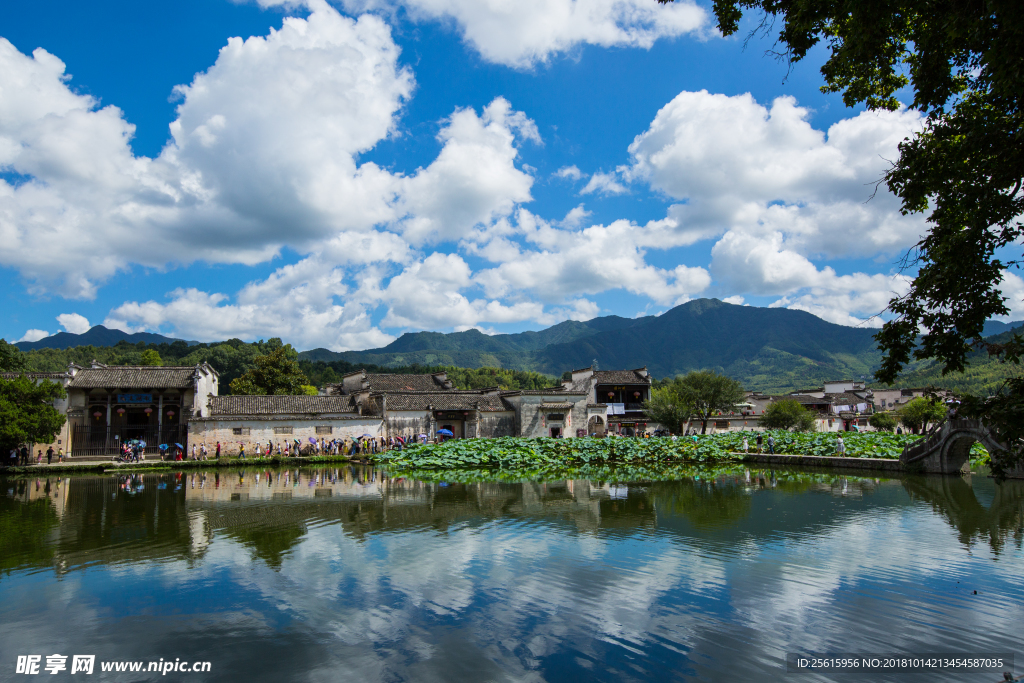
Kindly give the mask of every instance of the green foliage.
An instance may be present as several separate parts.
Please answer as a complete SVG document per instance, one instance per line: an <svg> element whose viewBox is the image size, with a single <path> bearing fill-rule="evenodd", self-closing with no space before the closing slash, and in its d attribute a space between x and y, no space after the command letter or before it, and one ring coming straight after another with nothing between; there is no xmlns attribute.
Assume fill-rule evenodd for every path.
<svg viewBox="0 0 1024 683"><path fill-rule="evenodd" d="M652 422L658 423L673 434L678 434L682 433L684 423L689 420L693 412L692 407L679 395L675 381L652 388L651 399L645 402L643 408L645 413Z"/></svg>
<svg viewBox="0 0 1024 683"><path fill-rule="evenodd" d="M451 470L493 469L510 472L509 476L532 477L552 476L569 468L647 468L686 463L716 463L734 459L741 453L744 435L752 441L752 432L731 432L691 438L673 438L661 437L645 439L580 437L567 439L515 438L451 440L440 444L416 445L371 456L378 462L398 471L446 470L440 477L453 482ZM909 434L837 432L814 433L773 430L764 433L775 439L775 452L779 454L817 456L835 456L837 437L842 435L845 443L846 457L898 459L904 447L920 438ZM986 453L977 443L972 453L977 457Z"/></svg>
<svg viewBox="0 0 1024 683"><path fill-rule="evenodd" d="M796 399L786 399L779 401L773 401L766 407L763 414L759 419L759 424L767 429L773 429L792 430L804 432L813 430L815 426L815 417L813 413L805 408Z"/></svg>
<svg viewBox="0 0 1024 683"><path fill-rule="evenodd" d="M7 454L11 448L21 443L50 443L66 421L66 417L53 407L53 401L66 396L64 388L59 384L45 380L37 384L24 375L12 380L0 380L0 453Z"/></svg>
<svg viewBox="0 0 1024 683"><path fill-rule="evenodd" d="M16 372L25 370L27 366L25 355L16 347L8 343L4 340L0 338L0 372Z"/></svg>
<svg viewBox="0 0 1024 683"><path fill-rule="evenodd" d="M903 406L897 411L900 422L915 433L927 427L929 423L942 423L946 417L946 408L942 402L937 400L920 397L914 399Z"/></svg>
<svg viewBox="0 0 1024 683"><path fill-rule="evenodd" d="M995 439L1009 448L1009 457L998 458L996 462L992 462L993 472L997 477L1003 477L1008 470L1024 461L1024 378L1015 378L1007 381L1000 391L986 398L964 397L957 413L963 417L984 419L987 424L994 432Z"/></svg>
<svg viewBox="0 0 1024 683"><path fill-rule="evenodd" d="M675 378L672 388L681 401L691 407L693 414L702 424L701 434L706 433L707 422L716 412L730 410L744 400L744 390L739 382L710 370L691 371L685 376Z"/></svg>
<svg viewBox="0 0 1024 683"><path fill-rule="evenodd" d="M140 354L140 364L144 366L161 366L163 363L158 351L154 349L147 349Z"/></svg>
<svg viewBox="0 0 1024 683"><path fill-rule="evenodd" d="M299 363L294 359L297 355L289 344L278 348L270 353L256 358L252 369L230 383L231 393L237 395L296 395L305 393L302 386L308 385L308 381L299 368Z"/></svg>
<svg viewBox="0 0 1024 683"><path fill-rule="evenodd" d="M301 385L299 394L313 396L318 395L318 390L316 386L310 385Z"/></svg>
<svg viewBox="0 0 1024 683"><path fill-rule="evenodd" d="M874 414L868 419L871 426L880 431L894 431L897 425L897 419L889 412L879 412Z"/></svg>

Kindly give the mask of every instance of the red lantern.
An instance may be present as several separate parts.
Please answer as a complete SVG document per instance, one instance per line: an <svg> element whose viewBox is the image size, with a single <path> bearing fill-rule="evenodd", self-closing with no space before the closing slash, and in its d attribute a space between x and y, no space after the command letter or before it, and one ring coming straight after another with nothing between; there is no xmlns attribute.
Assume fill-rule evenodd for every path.
<svg viewBox="0 0 1024 683"><path fill-rule="evenodd" d="M152 407L148 407L144 409L144 413L148 416L153 412L153 408Z"/></svg>
<svg viewBox="0 0 1024 683"><path fill-rule="evenodd" d="M125 408L121 407L119 407L116 412L120 415L118 416L122 416L124 415L126 411Z"/></svg>
<svg viewBox="0 0 1024 683"><path fill-rule="evenodd" d="M639 391L635 391L633 394L635 398L639 398L641 394Z"/></svg>
<svg viewBox="0 0 1024 683"><path fill-rule="evenodd" d="M168 410L166 414L167 414L168 417L173 417L175 413L176 412L172 410Z"/></svg>
<svg viewBox="0 0 1024 683"><path fill-rule="evenodd" d="M101 416L102 418L102 413L99 411L97 411L93 413L93 416L97 419L99 419Z"/></svg>
<svg viewBox="0 0 1024 683"><path fill-rule="evenodd" d="M614 394L615 395L613 391L609 391L607 394L609 398L614 398Z"/></svg>

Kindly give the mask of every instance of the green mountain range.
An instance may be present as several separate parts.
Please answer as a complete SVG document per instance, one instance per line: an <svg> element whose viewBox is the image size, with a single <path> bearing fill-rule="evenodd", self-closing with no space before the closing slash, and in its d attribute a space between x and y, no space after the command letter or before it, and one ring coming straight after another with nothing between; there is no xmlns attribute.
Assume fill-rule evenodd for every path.
<svg viewBox="0 0 1024 683"><path fill-rule="evenodd" d="M172 343L180 340L153 333L140 332L136 333L128 333L118 329L110 329L101 325L97 325L82 334L59 332L34 342L18 342L13 345L23 351L43 349L66 349L81 346L103 347L116 345L119 341L126 341L133 344L140 342L151 344ZM190 346L200 343L195 341L185 341Z"/></svg>
<svg viewBox="0 0 1024 683"><path fill-rule="evenodd" d="M697 299L658 315L633 319L610 315L585 321L565 321L547 329L513 334L486 335L476 330L453 333L423 332L405 334L384 348L339 353L320 348L298 354L311 380L336 381L341 374L360 367L391 368L398 372L423 372L425 367L494 368L537 372L556 377L569 370L590 366L595 360L601 369L627 369L646 366L657 380L697 369L712 369L739 380L747 389L782 392L821 386L825 380L860 379L870 382L881 358L873 337L876 330L835 325L803 311L733 305L714 299ZM197 344L146 333L130 334L97 326L82 335L60 333L34 343L21 342L15 345L27 353L30 369L38 371L61 370L72 360L83 363L94 357L109 363L136 363L143 347L156 348L166 363L212 362L225 377L235 378L248 367L260 346L235 340L214 344ZM1006 365L982 352L972 354L967 372L943 376L934 362L918 362L909 367L899 383L901 387L938 386L981 395L996 390L1005 378L1019 373L1018 366ZM989 321L985 330L995 342L1008 340L1023 324ZM467 383L494 381L492 377L473 377ZM547 381L534 375L529 381Z"/></svg>
<svg viewBox="0 0 1024 683"><path fill-rule="evenodd" d="M335 353L321 348L299 354L307 360L342 361L392 367L411 365L477 367L499 367L536 371L558 376L565 371L591 365L594 360L605 370L646 366L658 378L700 369L713 369L736 378L752 389L777 390L819 385L828 378L870 378L880 359L873 337L875 330L834 325L804 311L732 305L715 299L699 299L676 307L660 315L629 319L616 316L600 317L585 322L567 321L542 331L488 336L476 330L446 334L431 332L408 333L381 349Z"/></svg>

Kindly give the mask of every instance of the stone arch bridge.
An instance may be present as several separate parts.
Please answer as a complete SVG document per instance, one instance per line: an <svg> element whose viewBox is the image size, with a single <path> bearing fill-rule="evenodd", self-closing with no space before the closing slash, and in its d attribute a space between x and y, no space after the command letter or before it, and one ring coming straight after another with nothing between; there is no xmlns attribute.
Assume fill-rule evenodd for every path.
<svg viewBox="0 0 1024 683"><path fill-rule="evenodd" d="M966 419L952 419L944 423L939 430L919 441L905 447L900 457L900 463L905 470L934 473L953 474L969 469L968 459L971 448L975 442L981 443L989 452L993 460L1007 456L1007 446L997 441L992 433L980 420ZM1007 472L1007 477L1024 478L1024 467L1019 466Z"/></svg>

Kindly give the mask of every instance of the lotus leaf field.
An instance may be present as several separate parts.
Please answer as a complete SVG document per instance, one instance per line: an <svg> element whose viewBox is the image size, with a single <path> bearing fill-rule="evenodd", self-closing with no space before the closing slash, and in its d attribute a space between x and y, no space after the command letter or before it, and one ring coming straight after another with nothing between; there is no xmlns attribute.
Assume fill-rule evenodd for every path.
<svg viewBox="0 0 1024 683"><path fill-rule="evenodd" d="M630 438L573 438L567 439L506 437L494 439L474 439L452 440L439 444L418 445L373 455L378 463L402 470L467 469L491 469L514 470L519 474L532 472L537 475L558 469L585 466L646 467L655 463L668 464L673 462L712 463L736 459L742 451L743 433L727 433L694 437L636 439ZM843 433L846 457L898 459L905 445L918 440L920 436L885 433L848 433ZM763 433L775 438L775 453L811 456L835 456L838 433L797 433L778 430ZM980 459L988 454L976 443L971 455ZM750 451L755 451L754 433L747 432Z"/></svg>

